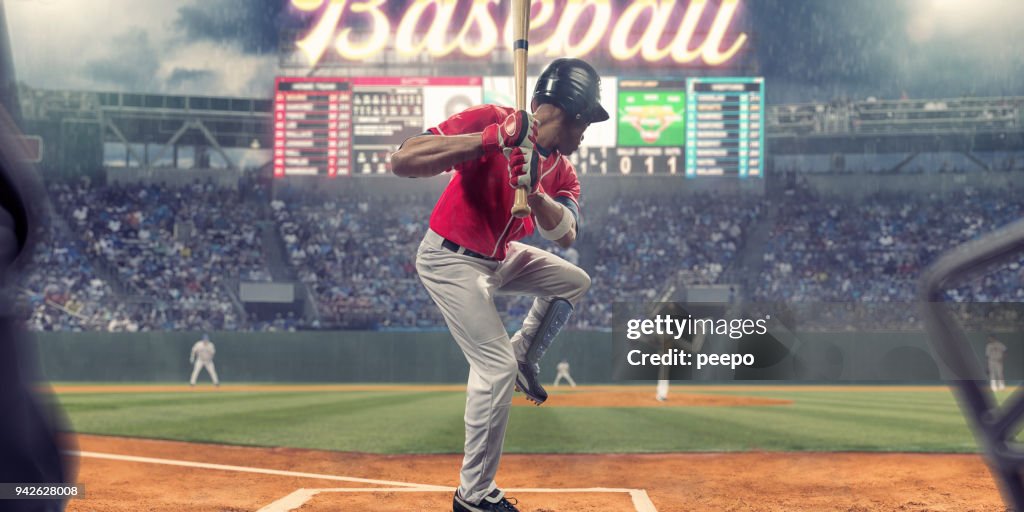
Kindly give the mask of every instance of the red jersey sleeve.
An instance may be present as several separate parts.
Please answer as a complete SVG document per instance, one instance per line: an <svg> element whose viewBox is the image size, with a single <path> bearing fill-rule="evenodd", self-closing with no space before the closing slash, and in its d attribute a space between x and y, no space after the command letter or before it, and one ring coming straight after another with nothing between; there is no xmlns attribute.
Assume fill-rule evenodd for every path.
<svg viewBox="0 0 1024 512"><path fill-rule="evenodd" d="M481 132L487 126L499 122L499 108L493 105L482 105L475 106L454 115L436 126L429 129L430 132L436 135L458 135Z"/></svg>
<svg viewBox="0 0 1024 512"><path fill-rule="evenodd" d="M554 182L548 192L551 197L565 197L569 198L578 205L581 191L579 181L574 166L570 163L566 157L562 156L561 168L556 173Z"/></svg>
<svg viewBox="0 0 1024 512"><path fill-rule="evenodd" d="M500 108L494 105L482 105L472 107L450 117L436 126L428 129L428 133L436 135L461 135L482 132L485 127L503 120ZM449 170L462 171L462 164L458 164Z"/></svg>

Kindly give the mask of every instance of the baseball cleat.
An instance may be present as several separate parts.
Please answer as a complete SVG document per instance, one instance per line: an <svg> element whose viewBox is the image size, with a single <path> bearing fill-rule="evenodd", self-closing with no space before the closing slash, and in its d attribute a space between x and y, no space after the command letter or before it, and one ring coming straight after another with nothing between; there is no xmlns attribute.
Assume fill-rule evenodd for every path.
<svg viewBox="0 0 1024 512"><path fill-rule="evenodd" d="M539 378L539 365L522 362L518 362L517 373L515 384L516 391L522 391L528 400L535 402L538 406L545 402L548 397L548 393L544 389L540 383Z"/></svg>
<svg viewBox="0 0 1024 512"><path fill-rule="evenodd" d="M510 503L504 496L504 492L499 489L495 489L478 504L474 505L462 499L457 490L453 499L453 512L520 512L514 505L518 503L513 499Z"/></svg>

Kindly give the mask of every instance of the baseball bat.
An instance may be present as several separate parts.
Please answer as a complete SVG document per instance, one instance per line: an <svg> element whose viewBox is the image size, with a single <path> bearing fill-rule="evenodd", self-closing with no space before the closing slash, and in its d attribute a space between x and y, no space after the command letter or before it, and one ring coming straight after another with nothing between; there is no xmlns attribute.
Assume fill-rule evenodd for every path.
<svg viewBox="0 0 1024 512"><path fill-rule="evenodd" d="M517 110L527 110L526 98L528 39L531 0L512 0L513 40L514 73L515 105ZM511 213L515 218L523 218L531 215L531 209L527 203L527 187L518 187L515 191L515 200Z"/></svg>

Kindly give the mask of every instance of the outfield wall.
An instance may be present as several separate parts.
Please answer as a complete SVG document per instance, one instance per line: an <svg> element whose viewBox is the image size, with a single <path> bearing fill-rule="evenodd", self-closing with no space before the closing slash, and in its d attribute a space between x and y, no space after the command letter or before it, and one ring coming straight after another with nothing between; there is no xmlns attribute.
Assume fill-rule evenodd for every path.
<svg viewBox="0 0 1024 512"><path fill-rule="evenodd" d="M329 332L258 333L254 332L214 332L209 334L216 347L215 365L220 378L225 382L408 382L444 383L466 382L468 365L461 351L447 332L378 332L340 331ZM151 332L147 333L36 333L43 373L51 381L187 381L192 370L189 358L191 347L202 333L176 332ZM584 383L610 380L611 338L609 333L568 332L549 350L547 370L554 376L554 366L563 356L571 362L573 376ZM209 380L204 371L200 379Z"/></svg>
<svg viewBox="0 0 1024 512"><path fill-rule="evenodd" d="M216 368L223 382L393 382L460 383L466 380L469 366L448 332L371 332L343 331L279 333L215 332L210 334L217 347ZM757 354L758 366L736 373L736 377L748 380L791 378L818 381L873 381L896 373L909 382L936 381L939 368L932 359L925 334L912 332L858 332L795 334L781 340L748 339L728 349ZM188 359L191 347L200 333L180 332L143 333L35 333L44 376L55 381L148 382L186 382L193 368ZM564 332L549 351L543 366L543 380L553 381L556 363L563 358L570 362L572 375L580 384L613 383L614 351L611 332ZM1005 370L1006 380L1017 380L1024 376L1024 343L1014 334L1000 334L1000 338L1007 347ZM975 351L983 358L985 334L973 333Z"/></svg>

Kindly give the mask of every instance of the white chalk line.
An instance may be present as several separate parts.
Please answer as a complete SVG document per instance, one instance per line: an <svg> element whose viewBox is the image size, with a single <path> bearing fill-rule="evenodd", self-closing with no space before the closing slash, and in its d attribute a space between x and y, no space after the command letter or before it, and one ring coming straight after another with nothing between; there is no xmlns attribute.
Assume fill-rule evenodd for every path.
<svg viewBox="0 0 1024 512"><path fill-rule="evenodd" d="M122 455L82 451L66 451L67 454L83 457L122 461L207 469L272 475L281 476L329 480L378 485L384 485L404 487L420 490L450 491L448 487L403 482L360 478L321 474L228 465L166 459Z"/></svg>
<svg viewBox="0 0 1024 512"><path fill-rule="evenodd" d="M114 454L86 451L65 451L66 454L79 457L195 468L325 480L341 481L355 483L394 486L379 488L343 488L299 489L284 497L258 510L257 512L289 512L300 507L321 492L437 492L453 493L455 488L442 486L321 474L198 462ZM630 495L637 512L658 512L645 490L620 488L516 488L504 490L509 493L625 493Z"/></svg>
<svg viewBox="0 0 1024 512"><path fill-rule="evenodd" d="M261 508L256 512L267 512L290 511L300 508L317 494L319 490L313 489L298 489L292 493ZM396 490L401 488L395 488Z"/></svg>

